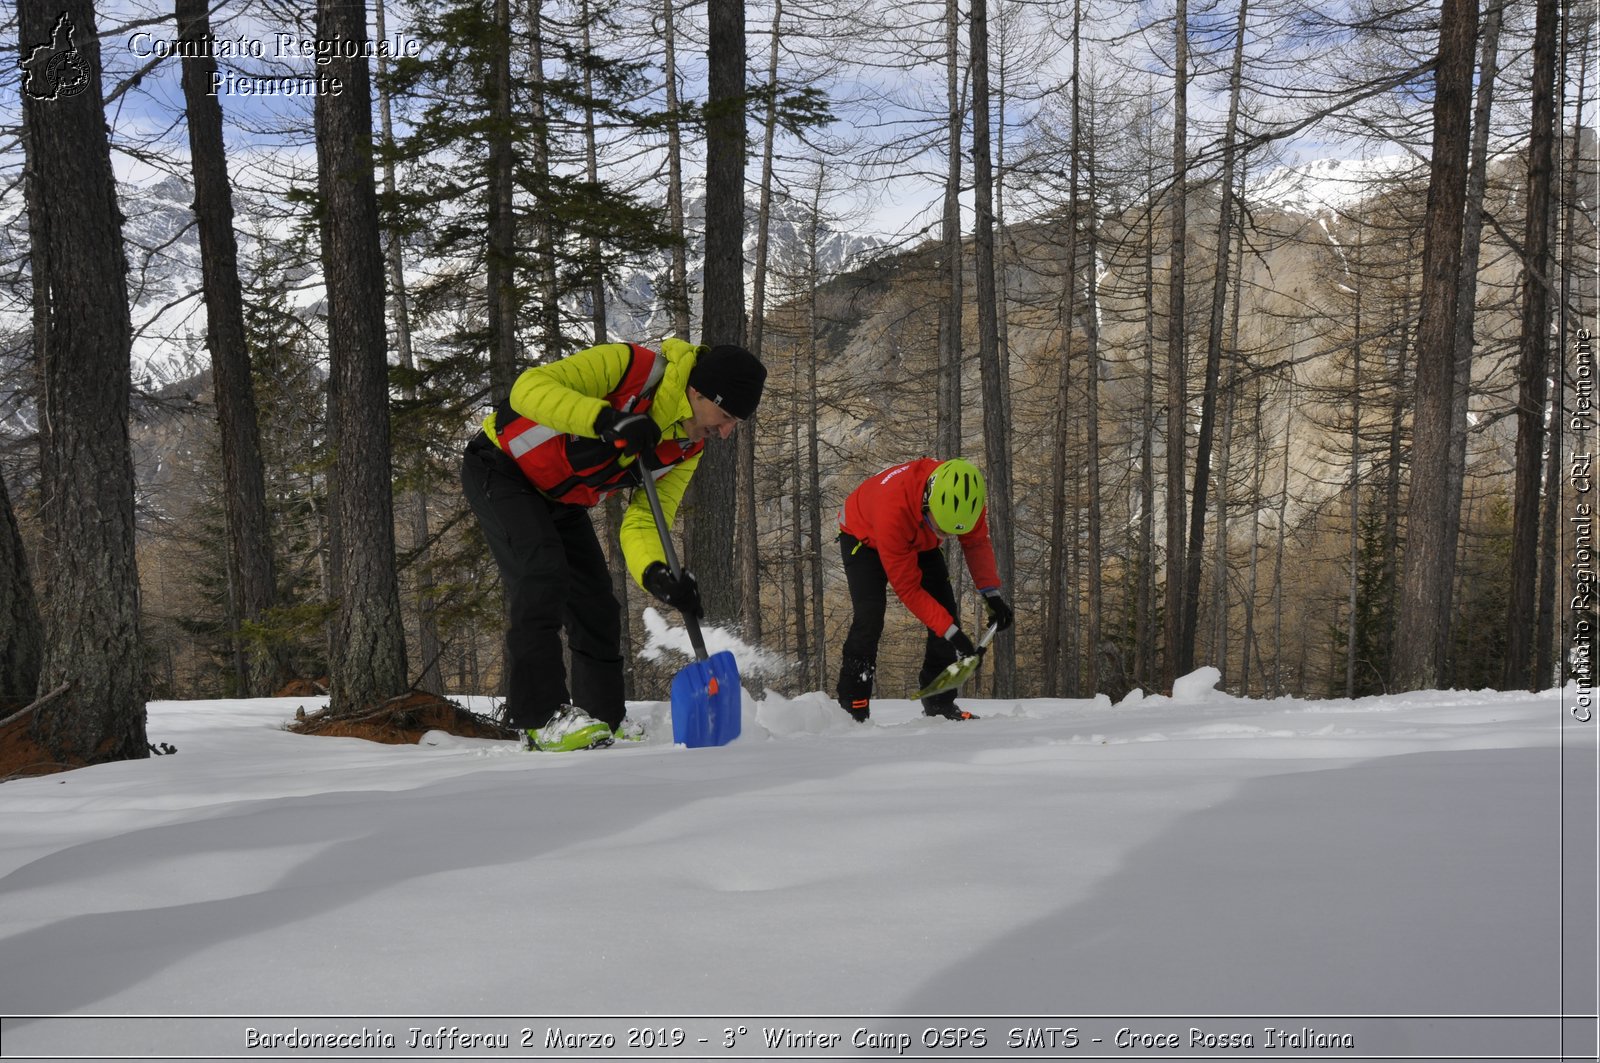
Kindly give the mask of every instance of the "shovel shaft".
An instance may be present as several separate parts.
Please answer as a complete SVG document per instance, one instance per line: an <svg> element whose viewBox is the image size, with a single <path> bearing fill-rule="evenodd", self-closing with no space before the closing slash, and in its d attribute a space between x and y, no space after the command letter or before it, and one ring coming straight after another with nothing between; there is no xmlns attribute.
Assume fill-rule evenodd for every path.
<svg viewBox="0 0 1600 1063"><path fill-rule="evenodd" d="M682 573L658 496L652 472L641 460L639 470L642 482L662 544L668 567L674 579L680 578ZM697 660L706 661L708 655L698 621L693 615L684 611L683 616Z"/></svg>

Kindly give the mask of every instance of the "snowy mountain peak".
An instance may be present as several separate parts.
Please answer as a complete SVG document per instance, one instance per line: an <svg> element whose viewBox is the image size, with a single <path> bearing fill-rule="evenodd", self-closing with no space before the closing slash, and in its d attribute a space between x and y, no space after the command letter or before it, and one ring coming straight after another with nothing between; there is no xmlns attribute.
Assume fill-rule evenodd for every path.
<svg viewBox="0 0 1600 1063"><path fill-rule="evenodd" d="M1246 191L1246 198L1255 208L1272 207L1291 213L1315 217L1339 212L1368 195L1381 183L1402 178L1423 163L1406 154L1394 154L1365 159L1322 159L1274 168L1250 183Z"/></svg>

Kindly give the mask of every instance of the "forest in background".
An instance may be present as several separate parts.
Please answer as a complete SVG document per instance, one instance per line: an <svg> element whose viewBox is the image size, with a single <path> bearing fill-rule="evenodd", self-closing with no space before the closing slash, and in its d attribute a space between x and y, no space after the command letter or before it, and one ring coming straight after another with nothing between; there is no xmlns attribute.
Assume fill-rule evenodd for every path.
<svg viewBox="0 0 1600 1063"><path fill-rule="evenodd" d="M1544 687L1572 668L1572 635L1595 624L1576 497L1592 442L1596 252L1593 4L1391 5L1020 3L910 4L872 13L793 4L405 3L144 7L27 2L10 28L26 55L62 8L100 31L90 121L60 130L69 99L23 100L8 131L0 456L5 491L0 697L78 722L143 698L260 694L324 675L346 711L409 689L490 693L497 687L501 604L495 572L454 484L460 446L521 366L604 340L746 342L773 370L759 415L695 477L680 524L685 555L707 590L710 618L795 661L788 674L757 678L787 693L831 688L848 607L833 541L838 505L863 476L916 454L966 455L987 469L1000 563L1020 621L986 663L979 693L1018 697L1156 690L1205 663L1238 693L1359 694L1434 686ZM217 59L240 77L339 76L353 91L337 100L207 95L207 48L160 56L159 40L271 39L280 31L302 40L404 40L393 59ZM84 579L93 535L62 522L68 509L125 514L129 534L89 556L127 555L138 585ZM97 225L126 297L74 312L81 224ZM923 632L893 611L879 675L884 697L911 688ZM100 152L117 185L110 207L69 183L85 176L51 164ZM673 667L630 655L630 697L661 698ZM111 417L132 424L125 459L77 447ZM74 357L74 315L118 313ZM645 595L618 575L638 649ZM97 646L61 634L116 616ZM80 387L99 363L106 389ZM1336 175L1338 196L1310 194Z"/></svg>

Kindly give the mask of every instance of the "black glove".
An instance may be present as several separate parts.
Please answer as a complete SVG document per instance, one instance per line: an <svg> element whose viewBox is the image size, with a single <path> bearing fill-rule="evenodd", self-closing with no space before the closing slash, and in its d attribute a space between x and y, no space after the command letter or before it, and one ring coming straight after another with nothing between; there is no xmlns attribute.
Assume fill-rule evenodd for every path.
<svg viewBox="0 0 1600 1063"><path fill-rule="evenodd" d="M634 413L622 413L606 405L595 418L594 429L600 439L615 446L626 456L633 456L653 451L659 442L661 434L658 426L647 415Z"/></svg>
<svg viewBox="0 0 1600 1063"><path fill-rule="evenodd" d="M1014 610L997 592L984 597L990 623L999 631L1004 631L1012 625L1014 618Z"/></svg>
<svg viewBox="0 0 1600 1063"><path fill-rule="evenodd" d="M961 659L976 656L979 652L969 637L958 628L947 639L957 651Z"/></svg>
<svg viewBox="0 0 1600 1063"><path fill-rule="evenodd" d="M643 573L643 585L652 594L665 603L697 619L703 618L703 608L695 577L686 571L675 579L665 562L657 561L651 563Z"/></svg>

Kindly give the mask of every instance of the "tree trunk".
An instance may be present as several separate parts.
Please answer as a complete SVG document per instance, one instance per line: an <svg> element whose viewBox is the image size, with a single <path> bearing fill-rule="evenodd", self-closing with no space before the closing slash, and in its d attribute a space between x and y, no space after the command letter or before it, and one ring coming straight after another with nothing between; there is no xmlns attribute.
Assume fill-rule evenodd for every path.
<svg viewBox="0 0 1600 1063"><path fill-rule="evenodd" d="M1155 603L1155 466L1154 443L1157 422L1155 399L1156 360L1154 246L1155 195L1153 191L1147 206L1148 223L1143 226L1142 251L1144 368L1140 412L1139 497L1140 501L1138 563L1135 615L1135 678L1145 688L1159 685L1156 667L1156 640L1158 627ZM1147 187L1154 189L1155 183L1151 174L1147 179ZM1153 151L1147 154L1152 168L1155 156Z"/></svg>
<svg viewBox="0 0 1600 1063"><path fill-rule="evenodd" d="M1444 541L1450 544L1448 570L1442 577L1446 585L1453 585L1458 556L1463 551L1460 532L1462 503L1464 498L1469 404L1475 341L1476 299L1491 116L1498 65L1498 42L1502 28L1504 2L1495 2L1485 11L1466 195L1466 214L1464 220L1463 253L1457 308L1454 385L1452 394L1451 433Z"/></svg>
<svg viewBox="0 0 1600 1063"><path fill-rule="evenodd" d="M963 327L963 260L960 199L961 179L961 139L963 122L959 41L960 10L958 0L946 0L947 164L941 236L944 290L940 302L939 366L936 411L936 453L944 460L960 456L962 445L961 375Z"/></svg>
<svg viewBox="0 0 1600 1063"><path fill-rule="evenodd" d="M1242 640L1243 647L1239 685L1240 695L1248 698L1251 693L1251 656L1255 651L1255 616L1258 590L1262 509L1265 501L1263 496L1265 468L1268 458L1266 447L1264 420L1264 387L1258 384L1254 407L1251 538L1248 585L1246 592Z"/></svg>
<svg viewBox="0 0 1600 1063"><path fill-rule="evenodd" d="M1169 219L1170 229L1167 331L1166 502L1166 652L1162 686L1169 691L1175 679L1189 671L1192 663L1184 642L1184 586L1186 567L1184 542L1187 391L1185 345L1185 322L1187 163L1186 149L1188 60L1187 0L1177 0L1175 22L1174 128Z"/></svg>
<svg viewBox="0 0 1600 1063"><path fill-rule="evenodd" d="M1455 544L1446 542L1450 422L1453 406L1455 324L1458 307L1477 15L1473 0L1444 0L1441 12L1440 46L1435 78L1431 175L1427 203L1422 274L1422 297L1417 334L1417 367L1406 560L1397 626L1395 669L1400 689L1432 689L1440 682L1449 628L1450 584L1439 582Z"/></svg>
<svg viewBox="0 0 1600 1063"><path fill-rule="evenodd" d="M779 45L783 10L782 0L777 0L774 6L770 37L766 83L768 95L763 130L750 330L750 349L759 357L763 356L770 247L770 213L774 175L774 151L777 115ZM760 643L761 635L759 532L756 480L755 447L759 411L739 436L740 572L744 599L750 605L745 614L744 634L750 641Z"/></svg>
<svg viewBox="0 0 1600 1063"><path fill-rule="evenodd" d="M709 33L706 174L706 223L702 341L709 345L744 342L743 236L744 232L745 108L745 33L743 0L709 0L708 11ZM735 555L735 530L737 479L737 446L713 441L702 453L693 486L693 503L686 528L687 548L699 579L707 616L714 623L740 619L744 606Z"/></svg>
<svg viewBox="0 0 1600 1063"><path fill-rule="evenodd" d="M1284 694L1282 667L1284 648L1283 633L1284 611L1283 568L1287 550L1288 533L1287 529L1293 410L1292 405L1287 407L1285 413L1281 479L1277 510L1277 537L1273 576L1274 598L1273 642L1274 646L1271 696L1278 697Z"/></svg>
<svg viewBox="0 0 1600 1063"><path fill-rule="evenodd" d="M416 688L440 696L445 689L439 662L443 650L435 615L436 603L428 583L431 567L429 503L425 472L426 450L419 450L412 469L415 486L405 501L413 554L412 566L418 574L415 595L419 649L423 665ZM419 394L412 376L415 370L409 302L404 269L404 248L400 231L392 230L387 241L386 260L393 310L397 351L401 367L408 373L403 393L408 404L416 406ZM394 144L390 98L380 79L377 86L382 142L387 150ZM396 195L395 167L387 156L383 165L384 192L392 201ZM387 38L384 0L375 0L375 26L379 40ZM387 72L387 59L380 55L377 60L380 77Z"/></svg>
<svg viewBox="0 0 1600 1063"><path fill-rule="evenodd" d="M1097 266L1099 232L1093 127L1091 117L1089 141L1086 160L1088 215L1087 219L1084 318L1086 358L1085 386L1086 450L1086 506L1087 606L1085 652L1087 692L1091 698L1101 690L1100 650L1104 627L1103 574L1103 519L1101 503L1100 392L1100 347Z"/></svg>
<svg viewBox="0 0 1600 1063"><path fill-rule="evenodd" d="M1002 585L1014 598L1015 583L1012 472L1007 371L1000 356L995 275L994 188L990 137L987 0L970 0L970 46L972 69L975 230L974 243L978 349L983 397L988 519ZM1014 638L1007 638L997 643L993 675L996 697L1014 697L1016 681L1016 650ZM971 626L978 629L982 617L974 617Z"/></svg>
<svg viewBox="0 0 1600 1063"><path fill-rule="evenodd" d="M406 651L396 576L386 344L384 274L372 158L371 93L367 59L333 59L327 74L342 81L344 92L315 97L315 118L324 239L331 386L339 398L333 429L341 552L330 708L337 714L356 713L408 690ZM317 30L320 39L367 42L365 5L344 0L318 0Z"/></svg>
<svg viewBox="0 0 1600 1063"><path fill-rule="evenodd" d="M594 105L595 95L593 68L589 61L593 57L592 26L594 15L588 0L581 0L579 7L582 52L585 62L582 68L584 160L586 180L591 187L598 188L600 179ZM605 286L605 270L601 259L602 245L598 235L592 233L586 241L588 256L586 268L592 271L589 280L589 293L592 342L596 345L609 342L607 322L607 300Z"/></svg>
<svg viewBox="0 0 1600 1063"><path fill-rule="evenodd" d="M1236 156L1236 145L1244 45L1248 14L1248 0L1240 0L1231 78L1228 113L1223 142L1223 171L1220 183L1221 195L1200 424L1197 443L1193 496L1190 505L1189 537L1185 557L1182 628L1179 659L1181 672L1186 672L1193 666L1198 624L1198 607L1202 574L1211 457L1215 427L1229 267Z"/></svg>
<svg viewBox="0 0 1600 1063"><path fill-rule="evenodd" d="M509 0L494 0L493 38L490 43L491 113L487 159L488 213L486 259L486 314L489 342L489 363L492 401L497 404L507 399L516 376L516 325L518 309L515 291L514 155L511 140L511 69L510 54L511 26Z"/></svg>
<svg viewBox="0 0 1600 1063"><path fill-rule="evenodd" d="M1404 424L1411 403L1405 385L1407 373L1408 330L1405 323L1410 316L1410 292L1403 294L1398 320L1392 323L1398 329L1390 388L1389 430L1386 450L1382 570L1382 584L1385 590L1384 615L1391 618L1397 617L1400 579L1401 490L1404 450ZM1393 651L1394 635L1389 635L1389 663L1382 676L1386 691L1394 689L1395 669Z"/></svg>
<svg viewBox="0 0 1600 1063"><path fill-rule="evenodd" d="M1073 406L1070 385L1077 313L1079 208L1076 122L1075 120L1069 183L1069 206L1066 252L1066 273L1058 314L1061 343L1057 368L1055 408L1051 411L1055 429L1051 450L1050 508L1043 643L1045 648L1044 689L1047 695L1065 696L1077 666L1066 658L1065 639L1068 612L1073 608L1068 589L1068 519L1072 503L1068 481Z"/></svg>
<svg viewBox="0 0 1600 1063"><path fill-rule="evenodd" d="M6 714L31 702L37 692L43 646L43 629L36 596L33 591L25 549L4 480L0 477L0 713Z"/></svg>
<svg viewBox="0 0 1600 1063"><path fill-rule="evenodd" d="M237 593L239 630L233 634L247 658L240 693L247 697L267 696L288 678L285 664L260 635L250 636L247 626L262 624L277 598L254 385L252 381L220 104L208 87L217 65L207 46L182 59L182 84L186 107L208 335L223 466L223 492L229 543L229 573ZM191 42L210 42L211 34L205 0L176 0L179 39Z"/></svg>
<svg viewBox="0 0 1600 1063"><path fill-rule="evenodd" d="M810 604L812 611L811 629L813 642L810 655L819 683L825 683L830 673L827 661L827 634L825 626L823 552L827 547L823 539L822 489L821 483L818 369L820 358L817 341L824 334L819 295L821 284L819 254L820 232L820 207L825 173L820 167L812 201L808 257L811 280L807 285L810 323L806 362L807 458L806 503L810 519L811 541L810 558L811 580Z"/></svg>
<svg viewBox="0 0 1600 1063"><path fill-rule="evenodd" d="M1523 305L1517 376L1519 381L1512 537L1504 688L1538 690L1543 683L1532 674L1541 500L1550 332L1549 264L1557 25L1558 11L1555 0L1536 0L1533 88L1522 288Z"/></svg>
<svg viewBox="0 0 1600 1063"><path fill-rule="evenodd" d="M559 309L560 294L554 230L548 191L550 183L549 121L546 99L543 46L543 0L529 0L527 10L529 29L529 115L532 141L530 153L534 182L531 213L536 258L534 272L538 298L532 315L539 324L537 331L547 359L558 359L566 354Z"/></svg>
<svg viewBox="0 0 1600 1063"><path fill-rule="evenodd" d="M667 203L668 220L674 240L671 250L668 287L664 295L669 310L672 332L680 338L689 339L691 332L690 296L688 283L682 176L682 127L676 58L676 17L673 0L663 0L663 53L664 61L668 172Z"/></svg>
<svg viewBox="0 0 1600 1063"><path fill-rule="evenodd" d="M802 517L803 497L802 490L801 434L802 412L806 400L801 383L802 366L800 358L795 358L790 374L792 401L789 432L789 467L792 562L790 566L795 642L800 660L797 677L801 691L812 689L813 675L819 684L825 682L824 673L814 669L815 661L808 651L812 641L806 604L806 567L812 551L807 551ZM815 334L806 338L807 349L814 348ZM813 284L808 286L814 292Z"/></svg>
<svg viewBox="0 0 1600 1063"><path fill-rule="evenodd" d="M1361 559L1361 512L1360 500L1362 448L1362 288L1359 284L1354 287L1351 406L1351 449L1349 483L1349 565L1347 599L1347 624L1345 654L1345 697L1354 698L1358 640L1358 617ZM1358 240L1355 250L1358 266L1361 248L1358 229Z"/></svg>
<svg viewBox="0 0 1600 1063"><path fill-rule="evenodd" d="M23 118L35 192L29 199L35 285L45 287L47 328L35 337L42 380L41 509L44 537L50 544L39 584L50 591L44 602L44 641L38 692L66 689L34 710L29 734L59 762L72 765L147 756L145 690L135 550L134 485L128 429L131 338L124 251L101 90L101 51L90 0L23 0L18 9L20 55L24 56Z"/></svg>

